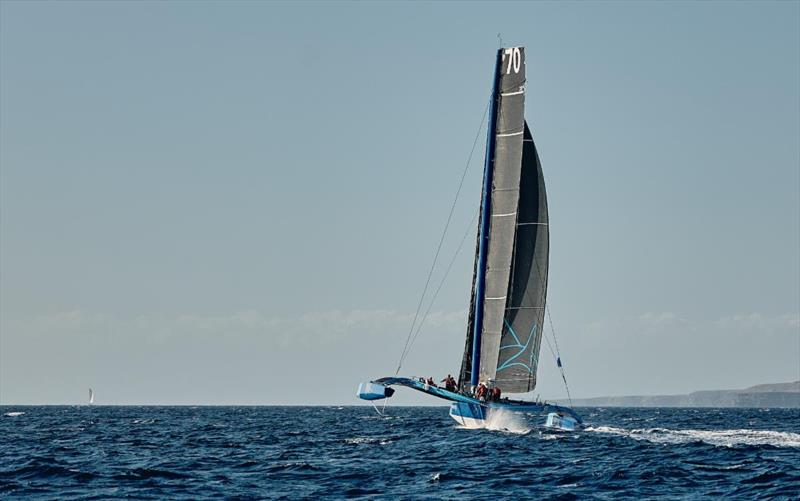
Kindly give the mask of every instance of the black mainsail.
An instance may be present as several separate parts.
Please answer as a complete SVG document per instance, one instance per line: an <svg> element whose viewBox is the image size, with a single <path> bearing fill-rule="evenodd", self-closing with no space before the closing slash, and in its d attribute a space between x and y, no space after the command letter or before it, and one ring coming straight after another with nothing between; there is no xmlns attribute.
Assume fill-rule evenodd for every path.
<svg viewBox="0 0 800 501"><path fill-rule="evenodd" d="M546 295L549 243L546 196L542 171L532 137L524 119L525 71L524 48L499 49L497 60L487 143L487 152L479 229L467 339L460 376L461 384L493 381L502 391L518 393L532 391L535 385Z"/></svg>

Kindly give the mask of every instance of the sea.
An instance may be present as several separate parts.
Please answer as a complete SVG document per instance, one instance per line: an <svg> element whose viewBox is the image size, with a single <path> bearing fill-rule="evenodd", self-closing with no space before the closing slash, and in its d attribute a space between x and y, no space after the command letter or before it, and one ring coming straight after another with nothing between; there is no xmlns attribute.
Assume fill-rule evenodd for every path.
<svg viewBox="0 0 800 501"><path fill-rule="evenodd" d="M734 499L800 499L800 409L774 409L579 408L587 427L577 432L549 432L542 427L544 417L525 419L513 414L496 416L485 430L463 429L447 415L447 407L386 407L381 415L372 407L4 406L0 408L0 498L7 499L339 499L488 499L694 499L719 496Z"/></svg>

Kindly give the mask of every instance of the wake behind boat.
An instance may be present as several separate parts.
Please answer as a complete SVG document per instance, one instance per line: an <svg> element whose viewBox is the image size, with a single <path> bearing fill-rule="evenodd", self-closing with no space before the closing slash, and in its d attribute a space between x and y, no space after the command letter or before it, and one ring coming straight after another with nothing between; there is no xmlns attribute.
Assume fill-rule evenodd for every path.
<svg viewBox="0 0 800 501"><path fill-rule="evenodd" d="M518 413L541 415L550 414L547 423L554 428L575 429L582 419L570 408L540 402L503 398L502 395L533 392L537 382L537 370L545 317L549 256L549 225L547 201L543 173L531 132L524 118L526 73L524 47L498 49L489 112L489 121L471 300L465 346L458 382L448 378L444 388L438 388L431 379L388 377L361 384L357 394L361 399L372 401L391 397L394 392L393 386L404 386L450 402L450 416L465 427L482 428L491 414L501 409ZM556 364L563 371L559 355Z"/></svg>

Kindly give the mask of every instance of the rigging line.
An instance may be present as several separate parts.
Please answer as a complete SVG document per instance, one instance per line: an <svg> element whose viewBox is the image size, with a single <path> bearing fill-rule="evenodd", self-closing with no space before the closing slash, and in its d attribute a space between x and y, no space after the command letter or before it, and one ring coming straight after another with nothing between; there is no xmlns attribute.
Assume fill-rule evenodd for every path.
<svg viewBox="0 0 800 501"><path fill-rule="evenodd" d="M558 344L558 343L551 316L549 307L546 304L546 311L550 325L552 334L553 334L553 337L558 355L560 356L560 350Z"/></svg>
<svg viewBox="0 0 800 501"><path fill-rule="evenodd" d="M382 413L375 404L376 403L372 402L371 403L374 409L378 414L378 415L382 417L386 417L385 414ZM384 407L385 409L385 406Z"/></svg>
<svg viewBox="0 0 800 501"><path fill-rule="evenodd" d="M555 353L543 325L541 337L545 338L545 340L551 353L556 360L557 365L562 377L570 404L572 406L571 396L564 369L560 363L560 351L558 346L557 339L553 325L552 319L545 295L541 296L544 301L545 308L554 342L556 347ZM540 282L543 280L543 274L538 262L534 258L534 263ZM547 229L548 243L548 250L549 248L549 213L548 215L546 229ZM535 240L531 238L530 242L532 247L535 248ZM528 290L526 290L522 299L528 298ZM546 288L542 293L546 295Z"/></svg>
<svg viewBox="0 0 800 501"><path fill-rule="evenodd" d="M468 158L464 169L452 204L430 269L425 284L422 295L421 296L401 355L395 375L399 374L404 359L407 354L409 347L409 343L413 333L434 270L446 235L451 222L455 207L466 177L481 132L489 110L491 100L488 100Z"/></svg>
<svg viewBox="0 0 800 501"><path fill-rule="evenodd" d="M564 369L562 364L560 364L560 352L555 331L550 313L549 305L545 300L545 309L550 326L551 332L556 348L555 353L549 339L546 335L546 331L542 327L542 336L545 340L551 353L556 360L556 362L564 383L570 405L572 406L571 394L569 388L566 378ZM538 262L534 260L537 273L541 282L542 276L541 268ZM549 249L549 214L548 216L548 247ZM535 246L535 242L532 241L532 246Z"/></svg>
<svg viewBox="0 0 800 501"><path fill-rule="evenodd" d="M549 307L546 306L546 311L550 325L551 331L556 348L556 352L558 356L557 361L558 368L559 368L564 382L570 404L572 406L572 401L570 392L568 384L566 379L565 372L563 365L560 360L560 352L555 331L553 325L552 318L550 312Z"/></svg>
<svg viewBox="0 0 800 501"><path fill-rule="evenodd" d="M426 311L417 327L417 330L412 338L406 355L410 352L412 347L420 332L422 327L432 308L434 303L452 268L468 236L474 228L474 225L480 212L480 208L475 214L467 227L455 252L449 263L445 272L435 292L434 293Z"/></svg>
<svg viewBox="0 0 800 501"><path fill-rule="evenodd" d="M554 351L551 343L543 328L543 336L553 357L554 358L562 376L562 380L564 381L567 394L570 404L572 407L572 402L569 388L567 383L563 366L559 366L560 354L557 355ZM550 324L551 329L551 333L555 340L555 335L552 326L552 320Z"/></svg>
<svg viewBox="0 0 800 501"><path fill-rule="evenodd" d="M558 358L557 357L557 356L550 341L543 328L543 336L554 359Z"/></svg>

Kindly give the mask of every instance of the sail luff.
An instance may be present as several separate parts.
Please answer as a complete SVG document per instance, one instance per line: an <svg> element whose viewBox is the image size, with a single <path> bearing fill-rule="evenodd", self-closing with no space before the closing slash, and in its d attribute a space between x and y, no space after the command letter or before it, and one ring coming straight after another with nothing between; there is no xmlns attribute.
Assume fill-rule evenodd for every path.
<svg viewBox="0 0 800 501"><path fill-rule="evenodd" d="M473 296L474 300L472 345L470 377L470 383L473 387L477 385L479 380L482 346L483 317L484 313L489 236L491 219L490 215L496 140L496 134L498 114L498 104L501 75L501 66L503 51L501 50L497 53L490 106L489 123L487 130L487 142L482 193L482 198L475 285Z"/></svg>

